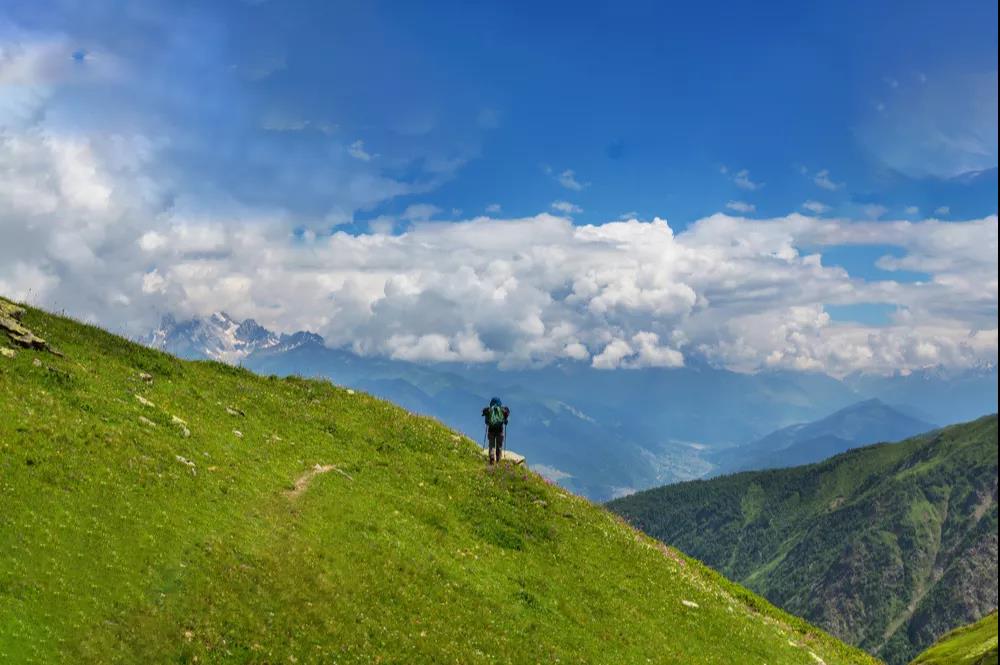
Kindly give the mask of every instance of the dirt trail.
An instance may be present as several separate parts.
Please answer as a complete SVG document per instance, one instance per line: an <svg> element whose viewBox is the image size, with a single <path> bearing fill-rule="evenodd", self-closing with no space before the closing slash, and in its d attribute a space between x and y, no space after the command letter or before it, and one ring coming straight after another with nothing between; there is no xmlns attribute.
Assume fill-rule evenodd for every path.
<svg viewBox="0 0 1000 665"><path fill-rule="evenodd" d="M324 465L316 464L314 467L299 477L295 482L293 489L286 491L285 494L287 498L294 500L307 490L312 480L318 475L332 471L336 471L350 480L355 479L335 465Z"/></svg>

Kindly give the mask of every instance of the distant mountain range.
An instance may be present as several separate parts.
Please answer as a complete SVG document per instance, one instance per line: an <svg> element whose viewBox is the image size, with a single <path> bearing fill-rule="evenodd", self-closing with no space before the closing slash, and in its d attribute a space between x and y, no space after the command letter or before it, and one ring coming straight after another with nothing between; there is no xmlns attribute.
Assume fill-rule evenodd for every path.
<svg viewBox="0 0 1000 665"><path fill-rule="evenodd" d="M876 397L852 405L814 422L794 425L782 428L752 443L719 453L716 458L718 466L713 470L713 475L738 471L788 467L817 462L850 449L873 443L895 441L934 429L935 425L912 417L887 405Z"/></svg>
<svg viewBox="0 0 1000 665"><path fill-rule="evenodd" d="M429 414L481 441L483 431L480 410L493 394L501 397L514 410L508 435L511 448L526 455L534 468L573 491L595 500L605 500L644 488L701 477L712 472L722 458L715 453L755 441L782 427L813 421L868 398L880 398L900 412L938 424L954 422L974 410L976 416L997 410L996 367L955 374L929 372L921 378L855 376L843 381L818 373L792 372L734 373L690 358L685 368L600 371L582 363L562 362L539 368L501 370L490 364L445 363L429 365L355 354L347 350L326 347L322 338L312 333L275 334L251 320L239 321L221 312L210 316L183 321L165 316L162 325L143 340L146 344L190 359L212 359L244 366L264 374L317 376L388 399L419 413ZM957 385L961 397L952 409L949 390ZM896 402L899 396L907 396L916 406Z"/></svg>
<svg viewBox="0 0 1000 665"><path fill-rule="evenodd" d="M818 464L779 470L750 472L653 489L611 502L608 506L643 531L703 561L782 607L894 664L903 664L950 629L980 618L998 605L997 416L993 415L965 424L952 426L894 444L882 444L851 450Z"/></svg>
<svg viewBox="0 0 1000 665"><path fill-rule="evenodd" d="M150 347L168 351L177 356L190 359L209 359L237 365L254 353L267 350L287 351L305 343L323 344L322 337L302 331L291 335L277 335L259 324L253 319L238 321L223 312L217 312L208 317L191 319L179 322L170 315L164 317L159 328L148 334L141 342Z"/></svg>

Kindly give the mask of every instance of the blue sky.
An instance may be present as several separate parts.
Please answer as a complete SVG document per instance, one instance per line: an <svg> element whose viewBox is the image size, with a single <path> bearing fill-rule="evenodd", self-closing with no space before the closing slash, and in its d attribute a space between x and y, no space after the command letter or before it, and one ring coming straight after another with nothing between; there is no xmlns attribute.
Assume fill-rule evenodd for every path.
<svg viewBox="0 0 1000 665"><path fill-rule="evenodd" d="M139 3L144 9L109 3L16 3L7 11L22 28L71 32L81 53L109 48L132 58L149 73L137 100L201 136L199 144L177 155L178 168L206 167L244 197L290 202L286 185L268 192L276 171L308 168L327 159L321 132L270 131L260 126L305 123L335 127L335 141L360 141L397 179L442 183L425 195L395 198L359 212L359 219L426 201L466 215L498 202L509 215L532 214L560 198L584 208L577 220L598 223L630 211L667 216L677 229L736 200L754 205L758 216L782 215L813 199L831 207L831 214L855 212L867 204L880 205L894 218L919 218L944 206L958 219L996 212L996 172L969 182L953 179L963 172L996 168L996 128L988 119L947 96L976 93L976 76L995 91L997 20L995 3L801 3L668 5L664 3L353 3L301 2ZM927 120L937 130L981 141L987 154L967 160L933 144L900 152L894 144L923 142L923 136L887 132L919 102L941 116ZM337 205L303 182L302 208L310 212ZM234 168L247 154L233 143L250 143L260 162L256 168ZM584 187L580 192L559 186L556 176L570 169ZM738 187L735 175L745 170L757 190ZM824 170L834 191L815 184Z"/></svg>
<svg viewBox="0 0 1000 665"><path fill-rule="evenodd" d="M300 248L331 234L398 235L429 220L461 222L482 215L501 220L552 213L578 227L604 224L626 216L667 219L674 235L717 213L758 220L796 215L863 222L939 219L959 224L997 214L997 6L991 2L700 3L671 6L659 2L555 3L123 2L86 2L6 2L0 12L0 67L6 67L0 117L6 134L80 140L110 184L94 190L121 214L141 208L146 232L165 233L173 218L211 220L229 234L239 223L264 228L277 217ZM883 256L905 261L917 241L892 240L873 243L793 243L800 253L821 252L824 266L846 270L848 280L919 284L935 280L934 270L904 269ZM832 320L883 326L907 303L879 302L821 301ZM602 345L643 332L616 324L585 345L594 358ZM71 280L73 271L49 254L30 266L57 281ZM196 313L208 306L189 286L182 296L155 304ZM126 318L97 304L106 294L85 296L95 317ZM136 275L168 272L150 256ZM111 244L104 236L91 253L100 260ZM205 256L227 254L231 246L197 249ZM22 274L0 279L10 289L26 281ZM995 219L984 241L995 243Z"/></svg>

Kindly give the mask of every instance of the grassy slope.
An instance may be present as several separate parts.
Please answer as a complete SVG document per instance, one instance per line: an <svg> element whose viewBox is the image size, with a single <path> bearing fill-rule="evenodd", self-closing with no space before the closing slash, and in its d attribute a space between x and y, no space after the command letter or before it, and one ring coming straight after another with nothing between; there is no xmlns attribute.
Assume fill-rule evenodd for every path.
<svg viewBox="0 0 1000 665"><path fill-rule="evenodd" d="M872 446L848 452L819 464L783 470L747 473L659 488L609 504L633 524L713 566L790 611L805 617L844 639L879 654L889 662L905 662L947 630L971 621L997 605L997 417L993 416L897 444Z"/></svg>
<svg viewBox="0 0 1000 665"><path fill-rule="evenodd" d="M786 614L700 565L635 532L615 516L518 468L486 469L475 445L429 419L414 417L390 404L319 381L265 378L219 364L184 362L68 320L29 309L23 321L66 355L24 350L0 361L0 662L457 662L718 662L815 663L813 652L828 663L874 663L869 657ZM286 493L315 464L337 464L294 498ZM189 438L171 416L186 420Z"/></svg>
<svg viewBox="0 0 1000 665"><path fill-rule="evenodd" d="M993 612L974 624L962 627L950 632L912 661L912 665L998 665L998 628L997 613L995 609Z"/></svg>

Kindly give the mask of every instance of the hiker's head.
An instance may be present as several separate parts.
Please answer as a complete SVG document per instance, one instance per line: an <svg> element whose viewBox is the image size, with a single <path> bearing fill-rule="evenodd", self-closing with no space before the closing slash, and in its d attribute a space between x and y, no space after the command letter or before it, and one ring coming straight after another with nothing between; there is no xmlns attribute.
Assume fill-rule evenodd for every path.
<svg viewBox="0 0 1000 665"><path fill-rule="evenodd" d="M501 400L497 397L493 397L490 401L490 406L498 406L502 405Z"/></svg>

